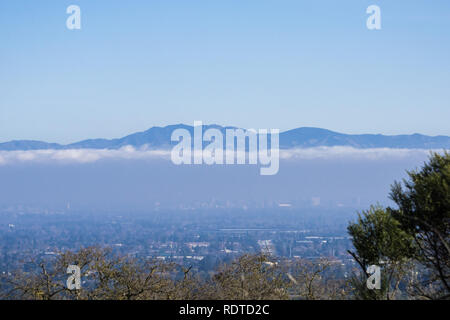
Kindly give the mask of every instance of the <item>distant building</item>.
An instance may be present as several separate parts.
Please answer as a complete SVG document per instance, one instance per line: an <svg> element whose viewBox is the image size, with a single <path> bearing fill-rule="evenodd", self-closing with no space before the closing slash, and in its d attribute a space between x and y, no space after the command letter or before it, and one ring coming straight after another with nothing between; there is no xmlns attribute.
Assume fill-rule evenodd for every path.
<svg viewBox="0 0 450 320"><path fill-rule="evenodd" d="M281 203L277 206L282 207L292 207L292 205L288 203Z"/></svg>
<svg viewBox="0 0 450 320"><path fill-rule="evenodd" d="M319 206L321 202L321 201L320 197L312 197L311 202L313 206Z"/></svg>

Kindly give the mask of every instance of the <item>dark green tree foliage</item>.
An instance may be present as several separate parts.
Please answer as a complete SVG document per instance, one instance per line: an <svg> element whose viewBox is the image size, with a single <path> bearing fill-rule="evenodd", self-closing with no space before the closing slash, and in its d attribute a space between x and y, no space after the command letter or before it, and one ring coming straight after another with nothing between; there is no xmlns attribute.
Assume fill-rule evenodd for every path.
<svg viewBox="0 0 450 320"><path fill-rule="evenodd" d="M432 285L437 286L435 293L427 297L432 298L450 298L450 198L450 154L446 151L442 156L434 152L421 170L408 172L409 179L403 181L403 185L397 181L392 187L390 198L398 205L398 209L393 209L392 214L401 224L401 228L414 238L417 249L416 258L428 268L431 274L426 285Z"/></svg>
<svg viewBox="0 0 450 320"><path fill-rule="evenodd" d="M358 219L356 223L351 223L348 228L348 232L353 238L353 243L358 255L358 262L365 270L370 265L379 264L385 262L399 261L413 254L412 237L400 228L400 223L387 211L379 206L372 206L368 211L364 211L358 215Z"/></svg>
<svg viewBox="0 0 450 320"><path fill-rule="evenodd" d="M364 211L359 214L356 222L349 225L348 230L353 239L353 244L357 252L348 251L359 264L362 270L362 275L354 277L353 281L356 297L364 299L391 299L395 298L398 292L398 288L404 274L409 258L413 255L414 251L412 237L400 228L400 223L393 218L391 214L380 206L372 206L368 211ZM366 271L370 265L379 265L382 269L382 283L381 290L368 290L366 286L366 281L369 276Z"/></svg>
<svg viewBox="0 0 450 320"><path fill-rule="evenodd" d="M398 289L402 282L407 282L408 293L414 297L432 299L450 299L450 248L449 244L450 230L450 155L447 151L441 155L436 153L431 154L429 161L419 170L408 172L409 179L404 179L403 183L395 182L392 187L390 197L399 207L383 209L379 206L374 206L361 214L356 222L349 225L348 229L349 233L353 238L353 242L356 252L349 251L363 271L362 275L353 279L356 296L363 299L395 298L398 293ZM380 291L368 290L365 284L367 267L372 264L382 266L382 287Z"/></svg>

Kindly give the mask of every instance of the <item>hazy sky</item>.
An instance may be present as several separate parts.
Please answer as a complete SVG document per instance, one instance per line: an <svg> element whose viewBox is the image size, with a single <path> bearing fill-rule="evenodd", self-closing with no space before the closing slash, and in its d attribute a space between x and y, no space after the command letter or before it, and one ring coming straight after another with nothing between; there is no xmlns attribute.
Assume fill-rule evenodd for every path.
<svg viewBox="0 0 450 320"><path fill-rule="evenodd" d="M113 1L99 0L43 1L1 0L0 5L0 142L15 139L33 139L60 142L67 142L96 137L112 138L147 129L152 126L179 123L193 124L193 120L244 127L288 129L301 126L315 126L348 133L399 133L450 134L450 0L413 0L409 1L355 0L179 0ZM369 31L366 27L366 8L374 3L381 7L382 31ZM67 30L66 25L66 9L71 3L81 7L81 30Z"/></svg>

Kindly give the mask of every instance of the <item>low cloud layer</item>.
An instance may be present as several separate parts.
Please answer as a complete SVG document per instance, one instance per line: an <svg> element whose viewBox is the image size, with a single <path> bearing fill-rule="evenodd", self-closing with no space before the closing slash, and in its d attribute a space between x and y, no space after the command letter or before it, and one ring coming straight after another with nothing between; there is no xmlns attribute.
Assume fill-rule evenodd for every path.
<svg viewBox="0 0 450 320"><path fill-rule="evenodd" d="M0 151L0 165L7 165L25 163L91 163L106 159L127 160L158 159L163 159L170 160L170 150L150 150L146 148L137 149L130 146L128 146L115 150L84 149L50 150L10 151ZM330 159L380 160L399 159L404 159L414 157L426 157L430 152L430 150L420 149L391 149L387 148L367 149L358 149L350 147L317 147L313 148L280 150L280 159L288 161L321 159L325 160Z"/></svg>
<svg viewBox="0 0 450 320"><path fill-rule="evenodd" d="M319 147L300 149L293 149L282 151L280 153L280 159L297 160L303 159L307 160L322 159L344 159L367 160L378 160L401 159L405 159L413 157L423 157L428 155L433 151L439 152L439 150L415 149L403 149L381 148L359 149L351 147L341 146L334 147Z"/></svg>
<svg viewBox="0 0 450 320"><path fill-rule="evenodd" d="M19 163L47 163L51 162L66 163L90 163L106 159L123 159L125 160L159 158L170 158L170 151L164 150L159 150L137 149L130 146L127 146L117 150L97 149L79 149L57 150L40 150L18 151L0 151L0 165L5 165Z"/></svg>

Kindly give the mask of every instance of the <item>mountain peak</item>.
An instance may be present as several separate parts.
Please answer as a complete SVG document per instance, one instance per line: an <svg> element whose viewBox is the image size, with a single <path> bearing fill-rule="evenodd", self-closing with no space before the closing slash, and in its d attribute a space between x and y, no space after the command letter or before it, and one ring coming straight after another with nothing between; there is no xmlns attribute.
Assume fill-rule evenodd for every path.
<svg viewBox="0 0 450 320"><path fill-rule="evenodd" d="M300 127L295 129L290 130L280 133L280 148L286 149L295 148L307 148L323 146L348 146L356 148L400 148L423 149L450 149L450 137L446 136L437 136L433 137L415 133L411 135L394 135L390 136L379 134L361 134L353 135L340 133L321 128L313 127ZM129 145L136 147L140 147L145 145L152 149L169 149L173 144L171 141L171 135L174 130L182 128L188 130L192 135L194 127L182 123L162 127L158 126L152 127L145 131L134 133L118 139L89 139L66 145L30 140L15 140L3 143L0 143L0 150L6 151L25 150L52 149L117 149ZM203 124L203 130L214 128L219 130L224 133L226 129L237 129L237 127L227 126L223 126L216 124Z"/></svg>

